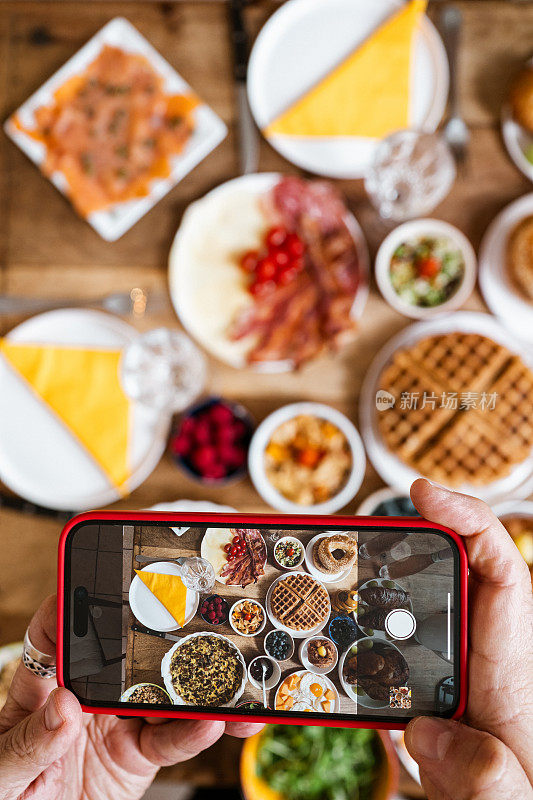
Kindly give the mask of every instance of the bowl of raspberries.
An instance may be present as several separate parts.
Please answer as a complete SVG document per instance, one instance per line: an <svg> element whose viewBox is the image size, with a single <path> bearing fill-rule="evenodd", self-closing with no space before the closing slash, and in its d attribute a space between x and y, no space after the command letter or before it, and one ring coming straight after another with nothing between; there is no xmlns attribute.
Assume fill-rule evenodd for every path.
<svg viewBox="0 0 533 800"><path fill-rule="evenodd" d="M247 410L240 404L216 397L211 397L194 406L184 413L173 432L170 443L171 452L178 465L191 477L203 482L221 484L240 479L247 473L247 453L254 426L253 419Z"/></svg>
<svg viewBox="0 0 533 800"><path fill-rule="evenodd" d="M219 595L215 594L206 598L201 605L200 612L202 617L207 624L218 625L227 621L229 613L229 606L226 600Z"/></svg>

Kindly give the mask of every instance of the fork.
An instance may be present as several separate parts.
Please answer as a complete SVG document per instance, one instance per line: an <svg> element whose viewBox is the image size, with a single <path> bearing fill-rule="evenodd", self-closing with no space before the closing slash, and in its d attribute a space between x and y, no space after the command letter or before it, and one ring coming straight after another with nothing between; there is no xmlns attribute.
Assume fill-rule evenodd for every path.
<svg viewBox="0 0 533 800"><path fill-rule="evenodd" d="M460 112L458 85L457 56L462 18L460 10L453 6L447 6L441 11L439 23L449 63L450 82L449 99L449 116L443 131L443 135L459 167L463 165L467 156L468 145L470 137L468 128Z"/></svg>
<svg viewBox="0 0 533 800"><path fill-rule="evenodd" d="M101 297L85 299L75 298L47 299L13 295L0 295L0 314L21 313L32 313L61 308L84 307L100 308L118 315L128 315L139 305L139 293L143 290L135 289L130 292L119 292L111 293ZM146 296L143 292L145 302L146 304Z"/></svg>

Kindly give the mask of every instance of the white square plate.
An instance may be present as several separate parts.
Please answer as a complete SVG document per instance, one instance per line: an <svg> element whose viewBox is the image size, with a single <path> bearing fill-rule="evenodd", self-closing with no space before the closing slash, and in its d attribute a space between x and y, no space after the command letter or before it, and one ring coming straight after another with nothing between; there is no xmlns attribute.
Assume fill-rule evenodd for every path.
<svg viewBox="0 0 533 800"><path fill-rule="evenodd" d="M126 51L144 56L164 81L164 89L169 93L194 93L190 86L126 19L117 16L99 31L49 79L6 121L4 127L7 134L36 165L41 166L46 156L45 146L20 130L13 121L13 116L17 115L24 126L31 128L34 122L34 113L36 109L53 101L54 92L74 75L82 73L98 56L104 45L116 46ZM172 188L216 147L226 136L227 128L220 118L206 105L202 103L194 111L195 128L182 153L171 158L171 173L167 179L155 179L151 182L149 194L145 197L115 204L107 209L91 213L87 218L90 225L107 241L115 241L121 236L143 216ZM67 195L67 185L64 175L57 171L50 179L63 194Z"/></svg>

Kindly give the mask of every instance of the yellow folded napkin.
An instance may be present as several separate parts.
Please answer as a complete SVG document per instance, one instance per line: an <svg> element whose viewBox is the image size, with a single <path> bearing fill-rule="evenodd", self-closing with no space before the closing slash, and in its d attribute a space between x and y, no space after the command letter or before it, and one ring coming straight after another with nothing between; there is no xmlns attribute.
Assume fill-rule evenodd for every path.
<svg viewBox="0 0 533 800"><path fill-rule="evenodd" d="M168 574L151 573L145 571L135 570L136 574L152 593L164 606L181 628L185 623L185 614L187 589L179 576Z"/></svg>
<svg viewBox="0 0 533 800"><path fill-rule="evenodd" d="M129 477L129 446L130 404L121 387L119 376L120 351L86 349L77 347L14 343L6 339L0 339L0 352L15 371L26 381L37 396L44 401L90 454L114 486L123 494L127 493L124 485Z"/></svg>
<svg viewBox="0 0 533 800"><path fill-rule="evenodd" d="M413 36L427 5L427 0L411 0L388 19L372 34L344 61L300 99L267 126L264 132L268 136L277 134L305 137L330 137L351 136L381 138L396 130L409 127L409 99L411 52Z"/></svg>

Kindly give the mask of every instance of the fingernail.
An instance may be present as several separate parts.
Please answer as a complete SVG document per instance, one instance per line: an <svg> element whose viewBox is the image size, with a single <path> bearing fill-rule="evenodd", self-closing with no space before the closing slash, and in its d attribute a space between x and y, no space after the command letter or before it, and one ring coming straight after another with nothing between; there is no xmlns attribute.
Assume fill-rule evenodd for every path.
<svg viewBox="0 0 533 800"><path fill-rule="evenodd" d="M441 761L444 759L453 735L447 722L435 718L425 717L418 717L409 728L409 743L411 747L416 753L424 758Z"/></svg>
<svg viewBox="0 0 533 800"><path fill-rule="evenodd" d="M44 720L46 728L50 731L57 731L64 723L64 719L58 710L54 694L52 694L48 699L44 714Z"/></svg>
<svg viewBox="0 0 533 800"><path fill-rule="evenodd" d="M449 492L453 490L451 490L447 487L434 481L432 481L428 479L426 479L429 484L434 487Z"/></svg>

